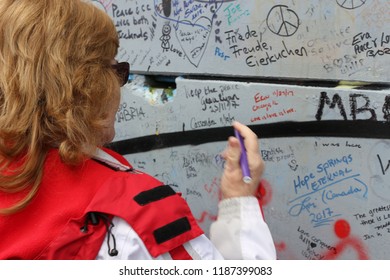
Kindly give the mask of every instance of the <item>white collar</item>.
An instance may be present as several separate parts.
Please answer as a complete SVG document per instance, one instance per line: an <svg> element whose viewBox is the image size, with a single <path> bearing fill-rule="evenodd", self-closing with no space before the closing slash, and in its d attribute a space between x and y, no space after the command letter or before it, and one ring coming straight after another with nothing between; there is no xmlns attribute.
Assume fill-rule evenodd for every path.
<svg viewBox="0 0 390 280"><path fill-rule="evenodd" d="M133 169L129 166L121 163L116 159L112 156L103 150L99 148L98 147L93 158L106 164L118 170L123 171L128 171Z"/></svg>

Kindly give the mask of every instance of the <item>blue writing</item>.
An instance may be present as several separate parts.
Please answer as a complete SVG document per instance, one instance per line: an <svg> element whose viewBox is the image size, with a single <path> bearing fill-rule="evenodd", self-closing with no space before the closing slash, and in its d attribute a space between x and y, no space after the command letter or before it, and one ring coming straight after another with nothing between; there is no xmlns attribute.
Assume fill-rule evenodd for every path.
<svg viewBox="0 0 390 280"><path fill-rule="evenodd" d="M308 213L312 212L309 210L312 208L317 208L317 206L315 203L311 202L310 203L311 197L306 197L302 202L294 205L290 208L288 213L292 216L299 216L305 209Z"/></svg>

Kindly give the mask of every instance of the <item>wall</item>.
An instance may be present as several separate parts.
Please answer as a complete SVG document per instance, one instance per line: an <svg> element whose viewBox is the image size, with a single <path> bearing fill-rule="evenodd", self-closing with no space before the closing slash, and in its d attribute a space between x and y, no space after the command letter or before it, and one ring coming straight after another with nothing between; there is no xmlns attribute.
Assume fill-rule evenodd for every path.
<svg viewBox="0 0 390 280"><path fill-rule="evenodd" d="M134 74L132 82L123 88L122 101L117 114L116 125L117 134L113 144L136 168L145 171L170 184L185 197L202 227L207 233L211 222L216 219L217 203L220 199L219 180L224 163L220 155L228 136L232 135L231 122L237 120L249 125L259 136L262 155L266 163L266 171L259 187L265 216L272 232L280 259L389 259L390 209L389 169L390 165L389 138L390 105L388 32L383 28L389 24L388 1L325 1L288 1L219 1L106 1L93 2L107 11L116 24L122 40L118 60L130 61ZM181 77L163 87L150 82L159 74ZM371 86L360 87L334 87L337 80L370 82ZM247 60L253 55L269 64L251 67Z"/></svg>
<svg viewBox="0 0 390 280"><path fill-rule="evenodd" d="M121 39L120 59L130 61L134 72L145 73L181 74L186 73L259 77L274 77L360 80L377 82L389 80L389 74L387 70L390 41L390 34L388 30L390 2L385 0L368 1L362 0L339 0L323 1L317 0L291 1L192 0L100 0L97 4L106 10L113 19Z"/></svg>

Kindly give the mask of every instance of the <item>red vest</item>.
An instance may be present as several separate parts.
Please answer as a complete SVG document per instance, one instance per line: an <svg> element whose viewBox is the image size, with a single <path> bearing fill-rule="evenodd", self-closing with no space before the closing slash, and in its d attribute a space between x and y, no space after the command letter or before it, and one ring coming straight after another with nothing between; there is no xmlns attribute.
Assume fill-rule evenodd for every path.
<svg viewBox="0 0 390 280"><path fill-rule="evenodd" d="M95 259L107 232L106 224L101 218L96 225L88 217L91 212L104 213L110 217L117 216L127 221L143 241L150 254L154 257L167 252L180 252L181 245L203 233L197 224L186 202L180 195L151 176L132 170L126 172L114 170L95 160L87 160L83 165L76 167L71 167L62 163L56 150L50 150L45 163L42 182L38 192L32 203L19 213L7 216L0 216L0 259ZM0 193L0 205L4 206L20 199L21 194L8 194ZM110 150L105 150L122 163L130 166L124 158ZM180 258L187 257L181 254Z"/></svg>

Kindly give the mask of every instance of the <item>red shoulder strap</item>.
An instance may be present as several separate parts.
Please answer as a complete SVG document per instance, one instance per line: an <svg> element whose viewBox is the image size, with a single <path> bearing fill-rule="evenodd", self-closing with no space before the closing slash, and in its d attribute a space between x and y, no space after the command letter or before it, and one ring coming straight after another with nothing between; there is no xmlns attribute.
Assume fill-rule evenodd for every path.
<svg viewBox="0 0 390 280"><path fill-rule="evenodd" d="M154 257L170 251L192 239L196 238L203 233L192 214L190 209L185 200L177 193L154 178L143 173L128 173L121 176L116 176L107 180L102 186L87 210L88 211L107 213L111 215L120 217L128 222L143 241L150 254Z"/></svg>

